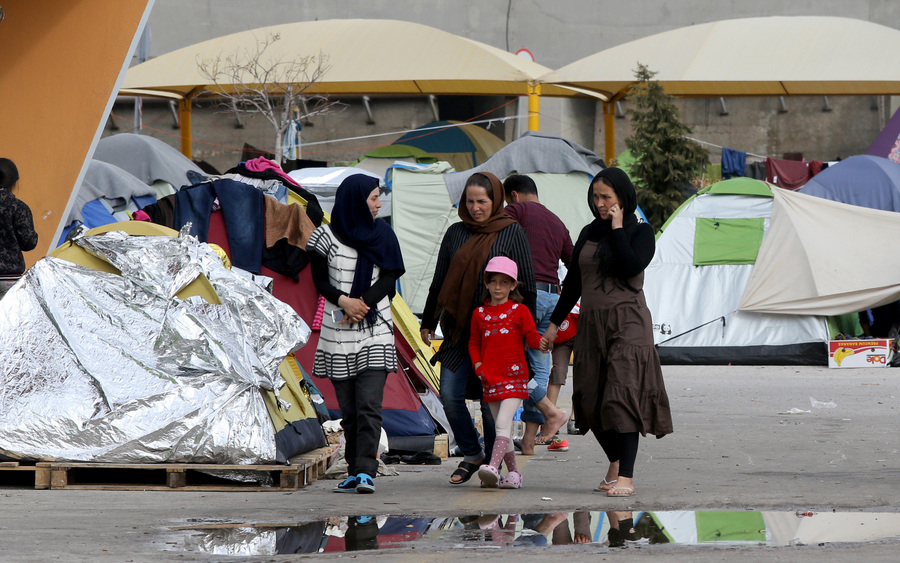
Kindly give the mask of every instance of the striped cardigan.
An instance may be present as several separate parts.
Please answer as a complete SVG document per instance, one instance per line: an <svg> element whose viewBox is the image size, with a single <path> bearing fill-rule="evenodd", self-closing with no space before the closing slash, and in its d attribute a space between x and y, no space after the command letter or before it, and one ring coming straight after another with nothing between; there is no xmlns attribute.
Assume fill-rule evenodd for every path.
<svg viewBox="0 0 900 563"><path fill-rule="evenodd" d="M360 323L340 325L332 319L331 313L340 307L326 299L319 341L314 360L313 375L341 381L350 378L366 370L381 369L391 372L396 370L397 364L390 299L386 296L377 303L377 320L372 328L361 329ZM328 225L323 225L313 232L307 245L307 250L325 257L328 263L329 284L348 295L352 286L358 254L356 250L339 242ZM380 267L373 266L373 283L379 279Z"/></svg>

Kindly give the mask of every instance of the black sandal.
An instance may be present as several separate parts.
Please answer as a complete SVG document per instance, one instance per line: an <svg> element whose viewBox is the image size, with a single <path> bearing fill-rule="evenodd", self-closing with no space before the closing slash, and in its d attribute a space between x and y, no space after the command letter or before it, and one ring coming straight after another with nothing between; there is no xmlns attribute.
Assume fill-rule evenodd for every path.
<svg viewBox="0 0 900 563"><path fill-rule="evenodd" d="M468 481L475 473L479 469L481 462L476 463L463 461L458 464L457 468L451 475L451 479L449 482L454 485L462 484ZM460 477L459 481L452 480L452 477Z"/></svg>

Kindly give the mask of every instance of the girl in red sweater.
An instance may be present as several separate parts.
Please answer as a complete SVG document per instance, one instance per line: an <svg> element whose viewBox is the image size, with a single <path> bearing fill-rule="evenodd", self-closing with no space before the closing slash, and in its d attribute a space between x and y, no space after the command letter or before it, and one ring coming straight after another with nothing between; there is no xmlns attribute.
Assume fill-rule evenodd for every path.
<svg viewBox="0 0 900 563"><path fill-rule="evenodd" d="M482 383L484 401L489 403L495 422L496 436L489 464L480 466L478 474L484 486L512 489L522 487L522 477L518 470L512 440L512 428L513 418L523 399L528 397L528 369L523 343L534 349L540 349L541 336L537 331L531 312L522 304L517 281L518 269L515 261L499 255L491 259L485 268L484 281L489 298L473 312L469 352L475 371ZM505 462L509 473L501 479L499 469L501 461Z"/></svg>

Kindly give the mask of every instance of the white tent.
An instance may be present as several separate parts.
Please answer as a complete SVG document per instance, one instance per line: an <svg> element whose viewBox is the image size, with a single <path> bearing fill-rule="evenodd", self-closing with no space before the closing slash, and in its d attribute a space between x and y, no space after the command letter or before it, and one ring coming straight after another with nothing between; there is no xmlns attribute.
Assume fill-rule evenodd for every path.
<svg viewBox="0 0 900 563"><path fill-rule="evenodd" d="M827 360L828 328L824 317L807 314L790 316L738 310L738 305L753 271L763 265L763 256L757 257L762 241L773 239L779 245L780 238L771 234L772 193L783 191L760 181L747 178L736 178L717 183L700 191L681 206L666 223L657 238L656 254L646 270L644 290L654 323L654 336L662 362L669 364L824 364ZM794 284L793 274L782 272L784 283Z"/></svg>
<svg viewBox="0 0 900 563"><path fill-rule="evenodd" d="M330 215L335 201L335 194L342 181L347 177L356 174L363 174L379 180L379 185L384 185L383 179L369 171L354 167L313 167L294 170L288 173L290 177L315 196L323 210ZM382 207L379 213L379 217L387 217L392 215L391 194L386 194L382 198Z"/></svg>
<svg viewBox="0 0 900 563"><path fill-rule="evenodd" d="M741 311L769 312L790 315L837 315L859 311L900 300L900 265L889 251L900 238L900 214L836 202L809 195L776 189L771 231L760 248L759 265L754 270L740 304Z"/></svg>

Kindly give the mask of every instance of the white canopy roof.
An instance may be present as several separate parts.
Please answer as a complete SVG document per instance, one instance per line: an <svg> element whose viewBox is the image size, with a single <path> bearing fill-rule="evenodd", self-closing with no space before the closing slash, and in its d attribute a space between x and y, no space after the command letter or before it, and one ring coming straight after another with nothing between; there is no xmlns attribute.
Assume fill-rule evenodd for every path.
<svg viewBox="0 0 900 563"><path fill-rule="evenodd" d="M213 89L210 79L200 71L201 62L231 59L237 63L246 63L259 51L260 43L278 36L260 59L262 67L275 69L276 64L321 55L326 57L328 68L323 77L308 89L308 93L340 95L367 94L404 94L525 95L540 75L550 72L549 68L495 47L417 23L392 20L345 19L287 23L240 32L208 40L167 53L129 69L122 85L122 94L147 95L189 96L199 88ZM565 96L584 94L565 87L548 85L542 89L542 95ZM244 84L254 84L254 78L249 75L243 78ZM271 83L278 82L278 76L271 76Z"/></svg>
<svg viewBox="0 0 900 563"><path fill-rule="evenodd" d="M679 96L875 95L900 93L900 59L894 54L900 41L900 30L870 22L848 18L809 16L777 16L736 19L700 24L668 31L619 45L579 60L541 77L541 81L597 90L614 99L623 97L635 81L634 72L639 62L657 73L656 78L668 94Z"/></svg>

